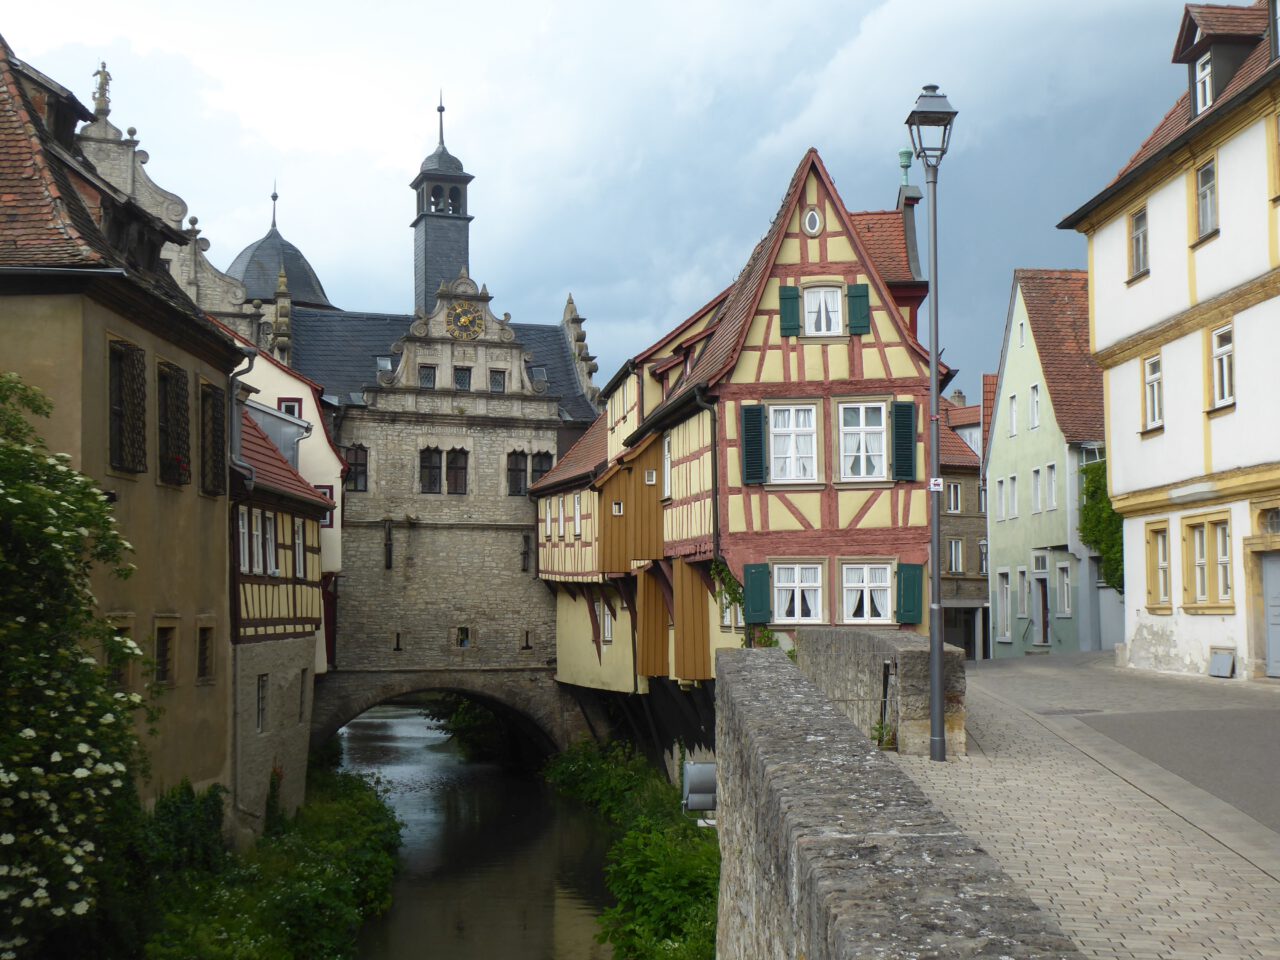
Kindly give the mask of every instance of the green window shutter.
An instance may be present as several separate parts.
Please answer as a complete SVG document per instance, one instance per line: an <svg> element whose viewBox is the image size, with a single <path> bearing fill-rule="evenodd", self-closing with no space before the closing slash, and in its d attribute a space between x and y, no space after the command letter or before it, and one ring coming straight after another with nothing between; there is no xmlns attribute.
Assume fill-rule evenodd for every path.
<svg viewBox="0 0 1280 960"><path fill-rule="evenodd" d="M741 409L741 445L742 479L743 484L763 484L767 479L768 474L767 445L767 408L763 405L743 405Z"/></svg>
<svg viewBox="0 0 1280 960"><path fill-rule="evenodd" d="M869 288L867 284L854 284L848 286L846 292L848 319L848 331L850 335L862 335L871 333L870 317Z"/></svg>
<svg viewBox="0 0 1280 960"><path fill-rule="evenodd" d="M780 310L780 334L785 337L795 337L800 335L800 291L798 287L790 286L781 286L779 290Z"/></svg>
<svg viewBox="0 0 1280 960"><path fill-rule="evenodd" d="M904 624L918 624L922 622L923 604L923 589L924 567L919 564L911 564L899 563L897 569L897 622Z"/></svg>
<svg viewBox="0 0 1280 960"><path fill-rule="evenodd" d="M771 597L770 568L768 564L746 564L744 568L743 591L743 611L744 623L753 625L770 623L771 618Z"/></svg>
<svg viewBox="0 0 1280 960"><path fill-rule="evenodd" d="M914 402L907 401L891 403L893 474L893 481L914 481L916 477L916 407Z"/></svg>

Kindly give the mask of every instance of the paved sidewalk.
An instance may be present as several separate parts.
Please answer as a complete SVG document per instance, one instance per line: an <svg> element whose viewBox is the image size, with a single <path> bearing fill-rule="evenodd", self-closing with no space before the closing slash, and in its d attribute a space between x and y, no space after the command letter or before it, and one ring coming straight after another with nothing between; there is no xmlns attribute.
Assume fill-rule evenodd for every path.
<svg viewBox="0 0 1280 960"><path fill-rule="evenodd" d="M969 834L979 840L1080 945L1089 957L1189 960L1280 960L1280 833L1272 828L1280 819L1280 686L1158 676L1113 667L1109 654L1034 658L970 666L967 699L970 755L943 764L920 758L898 758L924 791Z"/></svg>

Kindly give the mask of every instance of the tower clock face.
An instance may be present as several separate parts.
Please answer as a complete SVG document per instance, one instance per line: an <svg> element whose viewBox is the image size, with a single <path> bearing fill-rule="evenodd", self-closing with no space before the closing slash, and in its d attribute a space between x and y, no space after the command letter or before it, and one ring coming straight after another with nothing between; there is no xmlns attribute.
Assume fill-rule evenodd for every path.
<svg viewBox="0 0 1280 960"><path fill-rule="evenodd" d="M475 339L483 332L484 323L481 311L475 304L464 302L454 302L449 307L446 314L446 330L453 338L468 340Z"/></svg>

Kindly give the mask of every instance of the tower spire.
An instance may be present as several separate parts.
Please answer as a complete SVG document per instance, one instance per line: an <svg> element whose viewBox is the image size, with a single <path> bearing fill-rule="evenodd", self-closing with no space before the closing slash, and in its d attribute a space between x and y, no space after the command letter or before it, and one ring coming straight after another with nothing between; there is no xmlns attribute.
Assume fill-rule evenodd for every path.
<svg viewBox="0 0 1280 960"><path fill-rule="evenodd" d="M277 184L273 179L273 191L271 195L272 205L272 229L276 229L276 204L278 199Z"/></svg>
<svg viewBox="0 0 1280 960"><path fill-rule="evenodd" d="M442 88L440 94L440 100L437 108L439 127L439 140L438 142L440 147L444 147L443 134L443 117L445 110L443 102Z"/></svg>

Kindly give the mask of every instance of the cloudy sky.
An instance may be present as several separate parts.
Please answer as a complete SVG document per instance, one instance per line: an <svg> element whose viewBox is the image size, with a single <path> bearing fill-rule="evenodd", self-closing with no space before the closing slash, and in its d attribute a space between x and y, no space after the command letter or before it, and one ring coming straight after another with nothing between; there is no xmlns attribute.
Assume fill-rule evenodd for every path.
<svg viewBox="0 0 1280 960"><path fill-rule="evenodd" d="M55 19L37 4L10 5L0 28L16 53L90 102L97 62L105 59L112 75L112 122L137 128L153 180L186 198L221 268L269 227L271 182L279 181L279 229L312 261L333 303L348 309L412 312L411 180L436 141L436 97L444 88L447 145L476 178L470 192L472 274L518 322L557 322L572 291L601 366L598 382L731 281L770 222L797 162L810 145L818 147L846 203L857 210L892 207L899 180L896 151L909 144L903 121L923 83L939 83L960 113L940 179L941 342L967 393L996 365L1014 267L1083 267L1085 240L1054 225L1105 186L1178 96L1187 74L1169 61L1183 5L1169 0L1076 0L1069 4L1000 0L819 0L796 5L759 0L664 0L627 6L590 0L547 3L414 1L184 4L130 0L128 16L106 17L103 4L64 0Z"/></svg>

